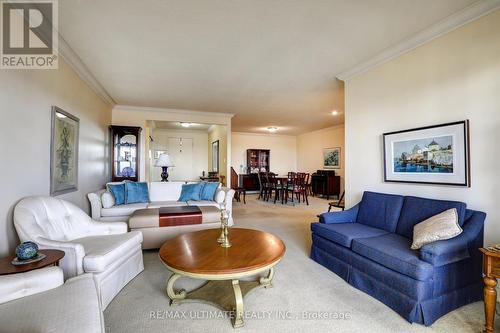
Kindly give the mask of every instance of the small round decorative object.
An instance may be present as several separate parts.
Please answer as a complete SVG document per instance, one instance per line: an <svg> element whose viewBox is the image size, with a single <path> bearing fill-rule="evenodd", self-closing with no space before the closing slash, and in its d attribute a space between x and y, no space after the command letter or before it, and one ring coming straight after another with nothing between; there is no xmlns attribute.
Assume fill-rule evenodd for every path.
<svg viewBox="0 0 500 333"><path fill-rule="evenodd" d="M17 246L15 251L16 255L19 260L28 260L34 258L38 253L38 247L36 243L28 241L29 242L24 242Z"/></svg>

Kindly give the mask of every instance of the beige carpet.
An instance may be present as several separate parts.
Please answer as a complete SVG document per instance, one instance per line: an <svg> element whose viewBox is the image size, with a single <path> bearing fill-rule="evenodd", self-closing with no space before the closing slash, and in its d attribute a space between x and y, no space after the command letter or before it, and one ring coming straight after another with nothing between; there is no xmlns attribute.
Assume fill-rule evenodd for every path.
<svg viewBox="0 0 500 333"><path fill-rule="evenodd" d="M255 195L247 196L247 205L235 203L234 214L236 226L264 230L272 233L282 238L287 247L286 255L276 268L273 288L256 290L245 297L246 324L238 332L374 332L481 332L483 327L483 305L479 302L461 308L441 318L429 328L416 324L412 325L383 304L351 286L322 266L309 259L310 237L309 226L317 214L327 210L327 200L311 198L310 205L285 206L257 201ZM107 308L104 314L107 333L169 332L235 332L228 318L219 318L223 313L208 305L193 303L170 307L165 291L166 280L171 274L161 263L155 251L146 251L144 255L145 271L128 284ZM189 290L199 285L199 281L180 279L175 285ZM496 327L500 331L499 319ZM322 315L320 319L311 319Z"/></svg>

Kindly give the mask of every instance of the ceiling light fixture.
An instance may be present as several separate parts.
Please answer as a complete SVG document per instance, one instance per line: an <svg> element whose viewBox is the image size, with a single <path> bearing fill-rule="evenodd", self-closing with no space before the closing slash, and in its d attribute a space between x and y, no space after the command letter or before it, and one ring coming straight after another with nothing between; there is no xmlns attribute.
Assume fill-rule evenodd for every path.
<svg viewBox="0 0 500 333"><path fill-rule="evenodd" d="M340 113L336 110L334 110L330 113L334 116L336 116Z"/></svg>
<svg viewBox="0 0 500 333"><path fill-rule="evenodd" d="M279 129L276 127L268 127L267 129L270 133L274 133Z"/></svg>
<svg viewBox="0 0 500 333"><path fill-rule="evenodd" d="M185 122L181 122L180 125L185 128L187 128L191 126L193 124Z"/></svg>

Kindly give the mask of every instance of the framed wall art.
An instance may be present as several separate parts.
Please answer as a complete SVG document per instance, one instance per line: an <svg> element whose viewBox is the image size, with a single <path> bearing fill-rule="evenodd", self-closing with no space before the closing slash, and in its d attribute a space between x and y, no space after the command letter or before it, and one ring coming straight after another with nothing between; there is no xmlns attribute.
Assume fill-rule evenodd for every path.
<svg viewBox="0 0 500 333"><path fill-rule="evenodd" d="M217 141L212 142L212 172L219 172L219 140L215 140Z"/></svg>
<svg viewBox="0 0 500 333"><path fill-rule="evenodd" d="M333 148L327 148L323 149L323 167L326 169L336 169L340 168L341 154L341 149L340 147L337 147Z"/></svg>
<svg viewBox="0 0 500 333"><path fill-rule="evenodd" d="M469 137L469 120L405 130L383 134L384 157L385 182L398 182L466 186L470 186Z"/></svg>
<svg viewBox="0 0 500 333"><path fill-rule="evenodd" d="M52 107L51 144L50 171L50 196L54 196L78 190L78 154L79 132L79 119L74 116L55 106Z"/></svg>

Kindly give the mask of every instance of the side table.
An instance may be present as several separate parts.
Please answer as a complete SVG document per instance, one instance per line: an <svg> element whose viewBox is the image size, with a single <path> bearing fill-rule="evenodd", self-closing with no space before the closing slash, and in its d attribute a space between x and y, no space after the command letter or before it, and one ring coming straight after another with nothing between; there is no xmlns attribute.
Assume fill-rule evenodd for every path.
<svg viewBox="0 0 500 333"><path fill-rule="evenodd" d="M483 254L483 270L484 276L483 280L485 285L484 288L484 298L485 320L485 333L493 333L494 329L494 321L497 296L496 288L497 284L497 278L500 277L500 252L492 251L486 248L480 248L480 250Z"/></svg>
<svg viewBox="0 0 500 333"><path fill-rule="evenodd" d="M16 257L12 256L0 259L0 275L6 275L26 272L42 268L49 266L58 266L59 262L65 255L64 251L56 250L40 250L39 253L43 253L47 256L43 259L33 263L22 265L14 265L10 262Z"/></svg>

